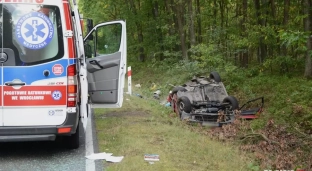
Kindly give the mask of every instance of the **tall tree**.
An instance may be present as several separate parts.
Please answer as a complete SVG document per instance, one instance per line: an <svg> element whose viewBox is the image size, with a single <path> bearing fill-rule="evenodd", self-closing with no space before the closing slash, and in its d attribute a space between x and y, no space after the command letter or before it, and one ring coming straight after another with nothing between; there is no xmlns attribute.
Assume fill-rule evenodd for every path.
<svg viewBox="0 0 312 171"><path fill-rule="evenodd" d="M308 36L306 45L307 47L306 57L305 68L304 76L310 78L312 78L312 62L311 58L312 50L312 41L311 36ZM311 25L312 17L311 13L312 1L310 0L304 0L304 12L307 17L304 20L304 29L305 31L310 33L312 30Z"/></svg>
<svg viewBox="0 0 312 171"><path fill-rule="evenodd" d="M286 29L289 21L289 12L290 4L290 0L284 0L284 4L283 17L283 28ZM285 44L282 44L281 47L281 54L285 57L286 57L288 53L287 52L287 48ZM281 68L282 72L288 72L288 68L287 64L283 61L281 65L282 65Z"/></svg>
<svg viewBox="0 0 312 171"><path fill-rule="evenodd" d="M201 9L200 0L196 0L196 15L195 15L197 19L197 42L200 43L202 42L202 31L201 26L202 28L201 17Z"/></svg>
<svg viewBox="0 0 312 171"><path fill-rule="evenodd" d="M139 47L139 55L138 60L142 62L145 61L145 55L143 43L143 33L142 22L139 18L138 12L140 9L140 0L138 1L137 6L134 1L135 0L127 0L127 1L129 4L131 10L137 19L135 20L135 24L137 28L137 32Z"/></svg>
<svg viewBox="0 0 312 171"><path fill-rule="evenodd" d="M246 34L248 34L246 30L246 25L245 27L247 15L248 2L247 0L243 0L242 3L242 17L240 25L241 29L241 36L244 37L249 36ZM247 67L248 65L248 47L244 46L246 47L243 47L243 51L240 53L241 65L243 67Z"/></svg>
<svg viewBox="0 0 312 171"><path fill-rule="evenodd" d="M265 25L265 20L263 16L264 16L262 12L262 6L260 2L260 0L256 0L254 1L255 5L256 15L258 26L260 27L260 31ZM266 47L264 43L264 35L262 34L261 33L259 39L258 56L258 61L259 63L263 63L265 59L266 55ZM266 0L262 0L262 3L266 2L264 1Z"/></svg>
<svg viewBox="0 0 312 171"><path fill-rule="evenodd" d="M193 4L193 0L188 0L188 4L186 5L188 5L189 19L189 26L190 38L190 42L191 46L194 46L196 43L195 31L194 24L194 15Z"/></svg>
<svg viewBox="0 0 312 171"><path fill-rule="evenodd" d="M158 0L154 0L156 1L152 2L152 12L154 20L156 24L156 30L155 28L156 32L155 35L157 35L157 39L159 44L160 44L161 52L165 52L164 51L165 49L163 43L163 35L160 25L160 21L159 16L160 18L159 9L159 5ZM164 57L163 53L160 53L159 57L161 61Z"/></svg>
<svg viewBox="0 0 312 171"><path fill-rule="evenodd" d="M176 15L176 21L178 29L180 39L180 43L182 54L182 58L186 60L188 60L187 48L186 43L186 38L184 26L185 26L185 16L184 18L185 10L185 1L176 0L178 1L171 1L176 3L171 5L173 11Z"/></svg>

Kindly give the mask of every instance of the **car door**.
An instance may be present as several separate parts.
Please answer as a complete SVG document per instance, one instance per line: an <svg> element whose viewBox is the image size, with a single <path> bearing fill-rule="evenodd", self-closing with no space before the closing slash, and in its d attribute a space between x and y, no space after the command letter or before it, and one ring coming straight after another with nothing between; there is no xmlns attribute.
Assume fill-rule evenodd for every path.
<svg viewBox="0 0 312 171"><path fill-rule="evenodd" d="M68 58L63 55L67 52L64 46L63 30L62 23L62 10L58 7L61 5L43 5L19 3L3 3L1 7L2 35L2 42L1 46L2 54L1 70L2 76L1 82L2 88L2 122L4 126L22 126L53 125L61 125L66 119L66 111L67 103L66 98L67 90L66 83L67 85L66 69L68 65Z"/></svg>
<svg viewBox="0 0 312 171"><path fill-rule="evenodd" d="M87 77L88 83L88 90L89 96L91 103L91 108L112 108L121 107L123 102L123 92L125 81L126 66L127 54L126 23L123 21L111 21L113 22L102 23L95 26L91 31L84 39L85 45Z"/></svg>

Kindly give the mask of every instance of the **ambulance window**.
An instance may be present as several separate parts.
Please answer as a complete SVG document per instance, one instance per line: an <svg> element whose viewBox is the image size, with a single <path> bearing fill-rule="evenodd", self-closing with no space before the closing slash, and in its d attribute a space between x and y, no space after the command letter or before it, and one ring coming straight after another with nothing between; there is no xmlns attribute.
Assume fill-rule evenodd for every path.
<svg viewBox="0 0 312 171"><path fill-rule="evenodd" d="M120 47L121 37L121 32L122 28L121 24L111 24L113 25L108 25L103 27L99 27L96 31L96 50L98 55L102 55L115 53L119 51Z"/></svg>
<svg viewBox="0 0 312 171"><path fill-rule="evenodd" d="M2 11L3 21L2 25L3 29L3 44L0 45L4 48L10 49L14 51L14 56L8 56L8 58L15 58L15 66L32 65L43 63L51 61L62 58L64 55L64 51L62 27L59 7L55 6L41 5L21 4L3 4Z"/></svg>

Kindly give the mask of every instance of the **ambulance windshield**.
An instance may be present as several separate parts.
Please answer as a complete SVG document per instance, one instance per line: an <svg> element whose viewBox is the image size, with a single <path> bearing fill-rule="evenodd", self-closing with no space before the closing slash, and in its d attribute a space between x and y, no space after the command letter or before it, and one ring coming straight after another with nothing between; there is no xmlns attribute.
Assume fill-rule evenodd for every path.
<svg viewBox="0 0 312 171"><path fill-rule="evenodd" d="M9 65L20 66L28 66L43 63L62 58L64 56L63 35L59 8L56 6L41 5L19 4L13 3L15 4L1 4L0 28L0 44L4 53L8 54L8 58L14 58L15 60L14 64L10 63ZM6 53L6 51L12 51L15 53Z"/></svg>

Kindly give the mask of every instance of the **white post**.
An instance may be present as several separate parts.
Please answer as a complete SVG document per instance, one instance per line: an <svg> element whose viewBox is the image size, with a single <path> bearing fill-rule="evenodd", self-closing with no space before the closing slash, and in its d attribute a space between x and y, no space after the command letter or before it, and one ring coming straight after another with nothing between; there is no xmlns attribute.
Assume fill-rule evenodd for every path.
<svg viewBox="0 0 312 171"><path fill-rule="evenodd" d="M131 95L132 95L132 91L131 86L132 88L131 77L132 74L131 67L130 65L128 68L128 75L127 73L128 77L128 94Z"/></svg>

